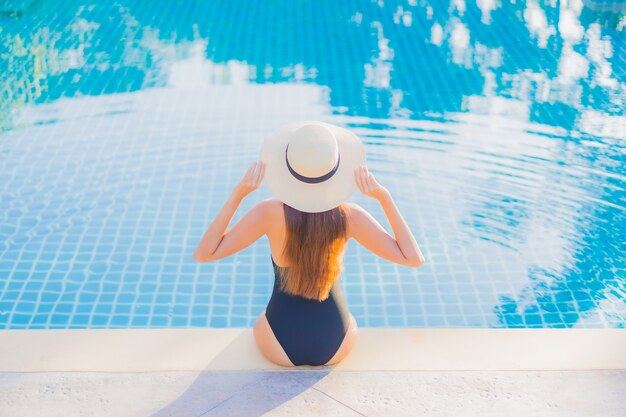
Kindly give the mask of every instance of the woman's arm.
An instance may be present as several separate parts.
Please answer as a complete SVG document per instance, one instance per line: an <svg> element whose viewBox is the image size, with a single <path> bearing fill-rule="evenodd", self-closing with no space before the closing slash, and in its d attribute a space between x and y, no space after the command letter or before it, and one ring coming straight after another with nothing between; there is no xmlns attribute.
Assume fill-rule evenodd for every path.
<svg viewBox="0 0 626 417"><path fill-rule="evenodd" d="M389 235L379 223L368 213L357 205L350 205L354 226L352 231L356 240L375 253L391 261L414 267L421 267L425 260L411 231L399 211L388 190L377 182L373 174L369 172L365 165L361 165L354 171L355 181L362 193L379 201L382 206L394 232L395 238Z"/></svg>
<svg viewBox="0 0 626 417"><path fill-rule="evenodd" d="M262 231L258 224L266 211L266 204L259 204L243 217L241 221L229 233L225 234L225 232L241 202L248 194L258 188L263 178L265 170L265 165L260 161L256 161L247 171L244 178L233 191L224 205L214 220L204 234L194 254L194 258L200 262L205 262L211 260L224 239L234 229L238 232L243 229L248 228L248 239L243 239L240 233L233 234L233 243L232 248L240 250L251 243L259 237L255 230ZM248 240L255 237L253 241Z"/></svg>
<svg viewBox="0 0 626 417"><path fill-rule="evenodd" d="M224 237L224 232L231 221L240 204L244 197L236 190L234 190L214 220L204 234L194 255L195 259L200 262L203 262L214 253Z"/></svg>
<svg viewBox="0 0 626 417"><path fill-rule="evenodd" d="M395 238L401 251L407 259L414 260L415 264L412 266L419 266L425 262L423 255L411 231L399 211L388 190L384 189L383 193L378 199L383 208L393 230Z"/></svg>

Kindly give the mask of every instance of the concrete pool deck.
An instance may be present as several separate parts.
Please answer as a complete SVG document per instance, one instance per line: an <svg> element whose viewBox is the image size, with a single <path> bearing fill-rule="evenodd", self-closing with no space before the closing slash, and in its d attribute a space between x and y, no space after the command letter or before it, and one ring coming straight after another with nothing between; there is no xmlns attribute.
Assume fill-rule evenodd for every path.
<svg viewBox="0 0 626 417"><path fill-rule="evenodd" d="M0 330L0 416L78 416L87 415L162 416L333 415L400 416L442 415L571 416L621 416L626 414L626 330L616 329L360 328L353 352L336 366L285 368L269 363L256 348L251 329L122 329Z"/></svg>

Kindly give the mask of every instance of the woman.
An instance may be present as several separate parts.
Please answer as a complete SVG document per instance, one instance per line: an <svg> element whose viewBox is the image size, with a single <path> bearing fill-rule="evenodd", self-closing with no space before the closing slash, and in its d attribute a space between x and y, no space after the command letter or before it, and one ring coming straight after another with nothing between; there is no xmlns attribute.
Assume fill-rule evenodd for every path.
<svg viewBox="0 0 626 417"><path fill-rule="evenodd" d="M258 348L268 360L283 366L312 365L330 365L338 363L351 351L357 332L356 321L348 309L337 280L342 270L341 260L348 240L352 238L380 257L407 266L418 267L424 263L424 258L417 243L386 188L381 186L366 168L364 147L358 137L344 128L316 121L305 121L284 125L267 137L263 144L260 160L252 164L204 235L194 255L199 262L215 261L240 251L264 235L268 236L275 277L273 292L266 309L258 316L253 331ZM367 212L359 206L345 201L357 187L364 194L379 201L383 208L394 232L395 239ZM263 179L278 200L265 200L257 204L231 229L224 233L242 199L257 188Z"/></svg>

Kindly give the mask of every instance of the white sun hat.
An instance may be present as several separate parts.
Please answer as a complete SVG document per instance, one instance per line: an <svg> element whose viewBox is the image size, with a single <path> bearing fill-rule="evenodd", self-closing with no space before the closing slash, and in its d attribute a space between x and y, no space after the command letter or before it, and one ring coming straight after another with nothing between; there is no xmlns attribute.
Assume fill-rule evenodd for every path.
<svg viewBox="0 0 626 417"><path fill-rule="evenodd" d="M262 145L260 158L266 165L264 180L273 194L282 202L300 211L313 213L331 210L347 200L357 187L354 177L354 170L366 161L365 150L362 142L357 135L344 128L319 121L300 121L282 125L266 137Z"/></svg>

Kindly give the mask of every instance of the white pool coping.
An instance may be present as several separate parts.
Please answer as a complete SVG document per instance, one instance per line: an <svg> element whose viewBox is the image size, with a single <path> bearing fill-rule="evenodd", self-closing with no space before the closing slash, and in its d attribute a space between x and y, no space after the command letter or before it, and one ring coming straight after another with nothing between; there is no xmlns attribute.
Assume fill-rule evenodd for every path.
<svg viewBox="0 0 626 417"><path fill-rule="evenodd" d="M294 368L285 368L269 362L256 347L251 328L179 328L175 329L64 329L42 330L0 330L0 371L10 372L83 371L119 372L239 370L271 370L331 368L336 371L411 370L581 370L626 369L626 329L563 329L453 328L359 328L356 342L350 355L339 364L329 367L302 366Z"/></svg>

